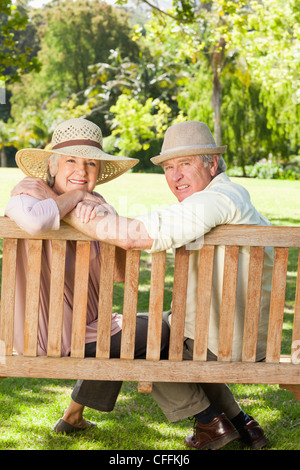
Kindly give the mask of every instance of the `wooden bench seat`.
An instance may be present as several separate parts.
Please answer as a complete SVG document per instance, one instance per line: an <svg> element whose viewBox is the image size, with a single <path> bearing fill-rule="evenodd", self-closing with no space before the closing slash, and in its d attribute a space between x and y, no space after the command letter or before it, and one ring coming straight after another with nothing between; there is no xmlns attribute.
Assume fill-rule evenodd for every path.
<svg viewBox="0 0 300 470"><path fill-rule="evenodd" d="M0 238L3 242L0 324L0 376L52 378L138 381L140 391L151 391L151 383L156 381L181 382L214 382L264 384L277 384L292 391L300 401L300 227L219 226L205 236L200 258L194 353L193 361L182 361L187 279L189 252L183 247L176 250L175 258L169 356L168 360L160 360L160 343L165 287L166 251L151 255L151 275L149 305L149 321L147 345L147 356L145 360L134 360L135 317L137 313L141 251L129 250L126 255L126 271L124 287L123 324L120 359L109 359L111 320L113 308L113 274L115 246L103 244L101 265L96 358L84 358L86 313L90 239L63 222L59 231L50 232L38 237L32 237L20 229L8 218L0 217ZM225 245L224 280L221 312L218 361L206 361L214 250L216 245ZM232 362L231 356L234 320L236 279L238 267L239 246L250 246L250 260L248 282L248 296L245 314L242 362ZM13 349L14 306L16 271L16 262L18 239L29 239L24 342L24 355L15 355ZM255 362L263 256L264 246L274 246L274 262L266 361ZM37 356L38 315L42 243L44 239L53 239L47 356ZM70 357L61 357L61 344L65 254L66 240L77 240L71 352ZM288 258L290 247L298 252L298 262L293 327L288 355L281 354Z"/></svg>

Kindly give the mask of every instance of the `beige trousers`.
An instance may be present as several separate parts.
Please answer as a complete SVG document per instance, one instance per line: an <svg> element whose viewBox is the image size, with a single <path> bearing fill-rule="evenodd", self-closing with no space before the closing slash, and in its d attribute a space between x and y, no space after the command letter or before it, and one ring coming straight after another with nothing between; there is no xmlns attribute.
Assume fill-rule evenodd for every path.
<svg viewBox="0 0 300 470"><path fill-rule="evenodd" d="M218 413L224 412L229 419L235 418L241 410L232 393L226 384L193 383L153 383L153 388L152 393L153 397L169 421L174 422L194 415L204 410L211 404ZM183 360L192 360L194 340L187 338L184 344ZM216 360L216 356L208 350L208 360Z"/></svg>

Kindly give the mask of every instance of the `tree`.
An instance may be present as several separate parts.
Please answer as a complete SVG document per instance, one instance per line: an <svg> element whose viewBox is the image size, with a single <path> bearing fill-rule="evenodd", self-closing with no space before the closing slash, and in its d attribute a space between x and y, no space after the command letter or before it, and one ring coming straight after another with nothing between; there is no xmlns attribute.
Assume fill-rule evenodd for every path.
<svg viewBox="0 0 300 470"><path fill-rule="evenodd" d="M7 165L7 157L5 149L5 147L12 146L16 146L18 141L14 127L10 124L4 122L0 120L0 161L1 167L6 167Z"/></svg>
<svg viewBox="0 0 300 470"><path fill-rule="evenodd" d="M249 138L258 137L261 144L258 155L273 153L276 157L286 158L289 154L298 152L300 123L299 95L300 5L296 0L250 0L234 1L216 0L196 2L189 0L173 0L173 11L163 11L145 0L147 4L152 6L161 25L156 41L169 41L170 32L176 29L178 47L189 51L190 61L188 65L199 76L199 71L211 80L211 88L207 82L204 89L210 90L212 98L212 111L214 132L217 143L221 144L222 135L221 128L228 134L228 118L222 116L223 107L228 105L233 96L224 94L232 90L235 95L244 96L250 114L241 121L236 120L235 139L241 136ZM243 103L236 100L235 105L239 115ZM196 103L190 100L191 107L195 107ZM243 134L247 127L249 137ZM234 86L228 86L231 79ZM237 93L238 87L243 93ZM258 106L257 111L251 106ZM203 107L200 99L198 105ZM244 126L243 132L239 127Z"/></svg>
<svg viewBox="0 0 300 470"><path fill-rule="evenodd" d="M120 155L125 155L131 157L135 157L137 152L141 161L143 169L152 167L147 152L151 145L151 152L157 146L157 142L161 143L165 132L168 126L168 114L172 111L169 107L161 101L157 99L149 98L143 103L128 95L122 94L118 99L116 105L112 106L111 111L114 116L112 120L112 132L110 137L105 140L105 147L110 149L114 152L119 152Z"/></svg>
<svg viewBox="0 0 300 470"><path fill-rule="evenodd" d="M111 6L97 0L77 0L73 2L62 1L47 9L45 16L46 22L40 29L41 41L41 50L40 55L43 66L43 76L49 77L48 97L56 90L65 97L70 96L70 93L80 93L88 87L90 77L89 66L98 62L107 60L111 49L118 47L130 57L138 55L138 47L129 37L130 29L126 21L126 17Z"/></svg>
<svg viewBox="0 0 300 470"><path fill-rule="evenodd" d="M202 57L206 59L213 73L212 103L215 139L218 145L222 145L221 116L222 94L222 89L220 77L225 64L229 46L225 38L228 37L237 20L243 19L245 4L248 0L242 0L238 2L234 1L217 0L197 2L196 3L192 0L173 0L173 12L162 10L146 0L142 0L146 3L151 6L156 14L158 21L163 23L164 29L167 21L159 15L163 14L181 26L178 32L182 34L184 43L186 42L190 44L195 43L194 51L197 50L198 60ZM124 0L120 0L119 3L124 3Z"/></svg>
<svg viewBox="0 0 300 470"><path fill-rule="evenodd" d="M124 94L138 100L140 104L145 104L148 99L159 100L166 104L174 114L179 112L176 97L179 89L184 82L186 74L180 65L172 58L167 55L153 55L147 45L141 42L140 52L138 61L133 61L128 57L124 57L119 49L112 50L107 62L103 63L98 63L88 68L93 72L89 87L85 94L87 99L86 103L91 106L91 116L96 112L103 113L106 122L110 123L112 116L111 107L116 104L119 97Z"/></svg>
<svg viewBox="0 0 300 470"><path fill-rule="evenodd" d="M22 40L22 32L29 26L29 19L26 13L26 9L22 3L18 2L16 6L11 0L2 0L0 7L0 81L11 83L20 79L23 74L35 70L39 70L40 65L37 59L33 54L33 48L25 44Z"/></svg>
<svg viewBox="0 0 300 470"><path fill-rule="evenodd" d="M70 2L65 0L51 3L39 14L37 27L40 40L39 60L42 64L42 68L39 74L29 73L22 78L22 82L15 85L12 90L12 115L17 120L22 119L22 113L25 108L35 109L37 113L42 109L46 109L51 113L55 113L57 108L61 108L66 101L72 102L77 107L83 105L85 101L85 90L89 88L92 71L89 67L95 63L107 61L111 50L118 48L131 59L137 57L139 52L138 44L130 39L130 28L126 15L118 11L111 6L97 0L78 0ZM105 129L105 124L101 116L93 115L92 119Z"/></svg>

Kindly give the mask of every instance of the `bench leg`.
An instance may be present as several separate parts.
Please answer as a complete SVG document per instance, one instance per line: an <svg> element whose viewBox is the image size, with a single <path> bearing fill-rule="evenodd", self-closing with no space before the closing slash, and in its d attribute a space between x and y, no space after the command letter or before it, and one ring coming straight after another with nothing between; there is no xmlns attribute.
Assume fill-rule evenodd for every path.
<svg viewBox="0 0 300 470"><path fill-rule="evenodd" d="M290 390L288 391L292 392L295 397L297 401L300 401L300 385L294 384L280 384L279 387L285 389Z"/></svg>

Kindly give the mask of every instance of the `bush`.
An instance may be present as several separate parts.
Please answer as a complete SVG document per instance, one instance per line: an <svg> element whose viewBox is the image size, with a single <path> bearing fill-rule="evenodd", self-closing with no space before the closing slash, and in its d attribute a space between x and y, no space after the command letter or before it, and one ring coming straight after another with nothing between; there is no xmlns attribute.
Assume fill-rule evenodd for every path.
<svg viewBox="0 0 300 470"><path fill-rule="evenodd" d="M300 179L300 155L299 155L291 158L287 165L285 167L285 172L288 173L294 174L296 177L295 179Z"/></svg>
<svg viewBox="0 0 300 470"><path fill-rule="evenodd" d="M296 180L300 179L300 155L292 158L286 166L275 163L271 160L263 159L259 161L253 165L245 165L245 172L247 177L262 179L283 179ZM227 170L227 175L234 177L240 177L244 176L242 167L234 167Z"/></svg>

